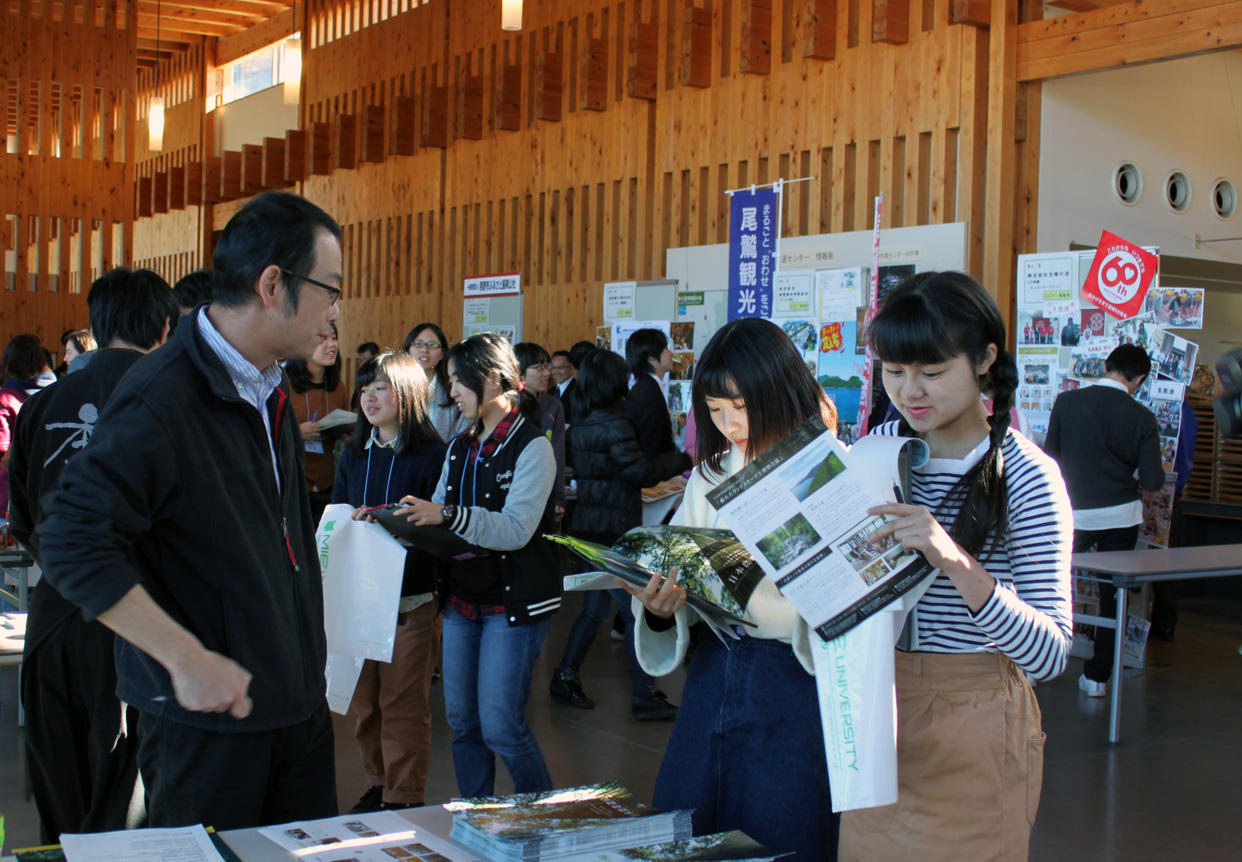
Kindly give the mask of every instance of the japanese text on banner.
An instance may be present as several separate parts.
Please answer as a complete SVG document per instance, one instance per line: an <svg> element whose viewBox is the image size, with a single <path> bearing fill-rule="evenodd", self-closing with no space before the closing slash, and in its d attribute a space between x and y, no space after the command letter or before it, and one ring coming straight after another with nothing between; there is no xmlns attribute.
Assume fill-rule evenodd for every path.
<svg viewBox="0 0 1242 862"><path fill-rule="evenodd" d="M771 317L773 308L773 285L777 262L779 229L780 197L779 187L737 191L732 195L730 224L728 316L730 320L742 317Z"/></svg>

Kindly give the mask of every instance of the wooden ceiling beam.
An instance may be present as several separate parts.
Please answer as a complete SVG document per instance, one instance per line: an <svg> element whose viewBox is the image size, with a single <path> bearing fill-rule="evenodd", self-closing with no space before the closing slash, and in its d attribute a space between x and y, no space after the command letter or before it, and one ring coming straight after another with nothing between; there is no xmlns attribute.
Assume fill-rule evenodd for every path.
<svg viewBox="0 0 1242 862"><path fill-rule="evenodd" d="M188 35L211 36L223 36L230 35L245 29L245 27L190 20L171 21L166 17L159 22L158 34L161 41L166 33L173 38ZM156 15L146 15L140 12L138 16L140 34L150 37L157 36Z"/></svg>
<svg viewBox="0 0 1242 862"><path fill-rule="evenodd" d="M1176 58L1242 47L1242 4L1225 0L1136 0L1130 2L1089 11L1021 24L1018 28L1017 73L1018 81L1035 81L1064 75Z"/></svg>
<svg viewBox="0 0 1242 862"><path fill-rule="evenodd" d="M261 14L241 14L231 11L201 9L184 7L178 3L172 2L166 4L155 0L139 0L138 6L140 25L144 18L154 19L158 13L161 27L176 26L183 22L197 22L215 24L241 29L247 28L267 18Z"/></svg>

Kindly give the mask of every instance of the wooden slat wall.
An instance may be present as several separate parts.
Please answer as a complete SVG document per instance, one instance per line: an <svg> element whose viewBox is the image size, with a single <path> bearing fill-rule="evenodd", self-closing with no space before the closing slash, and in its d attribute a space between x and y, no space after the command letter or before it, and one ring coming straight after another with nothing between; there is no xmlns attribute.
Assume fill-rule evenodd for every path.
<svg viewBox="0 0 1242 862"><path fill-rule="evenodd" d="M133 140L128 121L133 112L137 51L136 0L87 0L66 20L61 5L45 0L21 0L6 5L0 18L0 130L6 139L0 147L0 248L6 255L0 294L0 340L25 331L34 332L50 349L59 350L58 338L62 330L86 326L87 318L82 292L101 271L130 258L134 214L131 171Z"/></svg>
<svg viewBox="0 0 1242 862"><path fill-rule="evenodd" d="M173 279L199 264L210 237L253 189L289 185L323 206L344 225L347 278L341 336L348 348L366 338L395 346L416 320L438 319L452 336L461 333L461 279L472 274L520 270L526 293L526 336L557 348L589 335L598 321L604 281L660 277L669 247L725 241L728 219L726 189L783 178L816 177L788 189L783 221L786 236L863 229L871 225L873 195L885 192L884 226L969 222L969 269L1004 299L1013 273L997 272L1014 252L1033 250L1038 156L1038 84L989 88L989 59L1013 53L991 51L988 6L969 23L954 23L954 0L556 0L527 3L523 32L506 33L499 28L499 0L313 0L297 6L305 47L301 127L244 154L205 150L201 70L212 61L213 44L177 68L162 67L161 87L186 96L179 104L171 96L164 154L145 154L146 78L139 85L133 138L139 139L133 187L140 217L132 232L136 258ZM987 257L984 242L1008 242L995 227L988 236L988 207L1011 207L1012 249ZM1008 125L989 124L989 95L1016 113ZM1018 15L995 13L992 18L1012 46ZM987 193L988 149L993 149L993 173L1015 188ZM990 11L1003 13L1019 0L993 0ZM997 172L995 149L1014 146Z"/></svg>
<svg viewBox="0 0 1242 862"><path fill-rule="evenodd" d="M157 71L149 68L140 73L137 80L136 115L132 121L135 145L134 190L138 219L134 226L133 266L151 269L159 273L171 284L203 264L202 208L186 201L187 180L200 183L206 127L204 109L206 59L210 52L202 45L195 46L160 63ZM158 94L165 98L165 130L162 152L150 152L147 127L150 99Z"/></svg>
<svg viewBox="0 0 1242 862"><path fill-rule="evenodd" d="M816 177L787 190L783 232L793 235L869 228L874 194L885 191L884 226L966 221L971 225L970 270L983 274L988 110L989 30L950 22L951 1L849 3L826 0L643 0L528 3L522 33L500 31L498 2L412 4L402 9L315 0L309 4L304 119L357 135L366 106L383 106L386 161L309 177L301 188L345 224L349 287L341 327L346 348L366 338L398 345L408 325L425 318L440 320L452 336L460 333L462 277L519 269L526 292L526 337L559 348L590 334L598 321L603 281L661 276L668 247L726 241L728 217L725 189L782 178ZM1014 250L1033 250L1038 152L1038 87L1022 87L1028 113L1019 116L1011 193Z"/></svg>

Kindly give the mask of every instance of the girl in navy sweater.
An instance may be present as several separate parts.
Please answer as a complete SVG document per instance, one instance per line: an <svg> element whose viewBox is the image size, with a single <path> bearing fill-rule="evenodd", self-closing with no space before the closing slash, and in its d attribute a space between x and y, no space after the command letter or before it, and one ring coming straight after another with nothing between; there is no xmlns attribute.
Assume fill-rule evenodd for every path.
<svg viewBox="0 0 1242 862"><path fill-rule="evenodd" d="M413 548L407 555L391 663L366 660L349 709L356 721L355 735L370 787L350 813L423 805L431 738L431 719L427 693L439 656L441 621L436 608L432 558ZM434 490L446 449L429 421L427 410L427 378L421 367L408 354L387 352L361 365L356 378L360 411L353 445L345 451L337 472L332 501L356 506L355 518L365 517L365 508L394 502L406 494L429 496Z"/></svg>

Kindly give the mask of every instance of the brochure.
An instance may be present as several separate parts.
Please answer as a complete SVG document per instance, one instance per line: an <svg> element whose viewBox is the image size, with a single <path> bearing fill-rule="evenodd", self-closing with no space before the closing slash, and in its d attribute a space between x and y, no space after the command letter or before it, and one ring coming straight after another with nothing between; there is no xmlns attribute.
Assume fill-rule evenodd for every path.
<svg viewBox="0 0 1242 862"><path fill-rule="evenodd" d="M394 858L413 862L448 862L451 849L447 842L420 829L396 812L384 811L334 817L310 821L300 821L259 828L259 834L289 853L290 858L319 862L391 862Z"/></svg>
<svg viewBox="0 0 1242 862"><path fill-rule="evenodd" d="M356 424L358 413L338 408L332 411L317 421L316 425L317 429L321 434L327 431L343 426L348 430L352 430Z"/></svg>
<svg viewBox="0 0 1242 862"><path fill-rule="evenodd" d="M745 603L763 573L744 546L727 530L654 525L636 527L627 532L612 548L561 534L546 536L549 540L564 545L587 561L596 571L564 577L565 590L611 589L616 587L616 577L636 587L645 587L656 574L664 575L674 566L679 568L678 583L687 590L687 602L718 635L737 638L733 625L754 625L743 618Z"/></svg>
<svg viewBox="0 0 1242 862"><path fill-rule="evenodd" d="M907 550L891 536L876 538L876 532L892 518L866 514L870 507L908 499L909 471L928 459L926 443L914 438L867 436L848 449L815 417L708 494L708 499L753 557L808 623L825 641L840 636L877 611L919 586L933 570L920 553Z"/></svg>
<svg viewBox="0 0 1242 862"><path fill-rule="evenodd" d="M452 838L489 859L528 862L551 859L584 859L596 852L658 844L691 838L691 810L661 811L638 801L630 792L614 781L546 792L457 800L445 806L453 813Z"/></svg>

